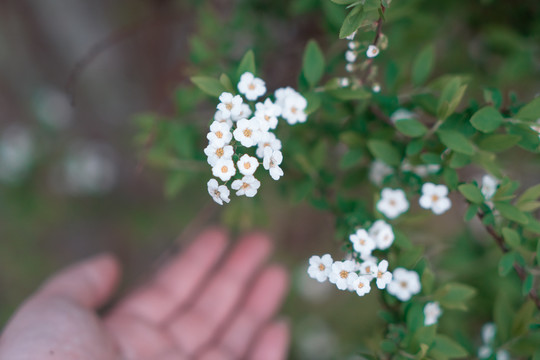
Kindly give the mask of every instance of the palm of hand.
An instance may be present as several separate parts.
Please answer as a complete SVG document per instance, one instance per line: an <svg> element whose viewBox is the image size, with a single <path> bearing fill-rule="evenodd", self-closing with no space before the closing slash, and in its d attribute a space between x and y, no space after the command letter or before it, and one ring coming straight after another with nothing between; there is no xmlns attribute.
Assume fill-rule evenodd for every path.
<svg viewBox="0 0 540 360"><path fill-rule="evenodd" d="M259 234L245 237L224 261L219 262L224 253L227 242L223 232L209 231L200 236L188 249L159 272L153 281L127 297L105 318L99 318L93 310L109 297L118 276L118 267L111 257L101 257L67 270L55 277L21 308L6 329L0 340L0 359L100 359L155 360L182 359L221 360L242 358L257 359L281 359L285 357L288 340L288 327L282 322L269 322L279 306L286 289L286 273L278 266L269 266L259 272L259 268L269 254L269 242Z"/></svg>

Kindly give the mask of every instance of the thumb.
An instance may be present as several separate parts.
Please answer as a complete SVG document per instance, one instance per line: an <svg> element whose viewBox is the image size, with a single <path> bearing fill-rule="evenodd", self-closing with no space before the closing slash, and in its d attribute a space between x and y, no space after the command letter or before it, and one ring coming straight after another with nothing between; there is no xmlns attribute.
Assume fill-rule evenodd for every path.
<svg viewBox="0 0 540 360"><path fill-rule="evenodd" d="M42 287L35 296L38 297L46 297L57 296L69 298L73 300L84 307L95 308L103 304L111 295L116 285L119 278L120 270L118 262L115 257L109 254L101 254L75 264L70 266L51 277Z"/></svg>

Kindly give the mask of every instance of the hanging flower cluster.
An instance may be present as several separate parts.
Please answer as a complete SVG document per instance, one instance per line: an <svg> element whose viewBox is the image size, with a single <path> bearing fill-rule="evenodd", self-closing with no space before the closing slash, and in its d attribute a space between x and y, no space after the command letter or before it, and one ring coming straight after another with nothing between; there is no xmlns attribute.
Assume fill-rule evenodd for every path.
<svg viewBox="0 0 540 360"><path fill-rule="evenodd" d="M236 191L236 195L251 197L255 196L260 186L260 182L254 175L260 164L267 171L274 180L278 180L284 174L280 166L283 160L281 151L282 143L272 131L276 129L280 117L284 119L291 125L304 122L308 119L305 111L308 101L291 87L276 89L274 102L268 97L264 101L253 103L246 103L241 96L225 92L220 95L216 112L207 137L209 144L204 150L208 163L212 168L213 176L226 183L220 185L216 179L209 180L207 184L209 193L216 203L222 205L229 202L230 191L227 185L231 180L230 188ZM239 91L247 101L253 102L266 93L265 81L246 71L241 77L237 86Z"/></svg>
<svg viewBox="0 0 540 360"><path fill-rule="evenodd" d="M319 282L323 282L327 280L336 285L339 290L347 290L356 292L359 296L363 296L371 292L371 281L375 280L377 288L384 289L402 301L407 301L414 295L420 292L421 287L418 274L414 271L409 271L403 268L396 268L393 273L388 270L389 264L387 260L380 260L371 253L375 250L388 250L393 243L395 236L391 226L382 220L376 220L369 229L359 229L349 237L354 252L353 259L334 261L330 255L326 254L320 257L315 255L310 258L309 262L308 275Z"/></svg>
<svg viewBox="0 0 540 360"><path fill-rule="evenodd" d="M510 355L508 351L504 349L500 349L495 352L496 348L495 343L495 337L497 330L497 326L493 323L487 323L483 325L481 332L482 340L482 345L478 351L478 358L481 359L489 359L487 358L498 360L510 360Z"/></svg>

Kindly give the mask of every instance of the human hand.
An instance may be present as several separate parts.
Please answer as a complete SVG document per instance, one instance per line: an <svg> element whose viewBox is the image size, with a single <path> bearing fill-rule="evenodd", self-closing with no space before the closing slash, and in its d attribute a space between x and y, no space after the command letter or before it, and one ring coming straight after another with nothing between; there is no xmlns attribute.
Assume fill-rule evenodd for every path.
<svg viewBox="0 0 540 360"><path fill-rule="evenodd" d="M46 284L24 303L8 324L0 338L0 360L72 359L83 360L171 360L198 359L202 360L257 359L271 360L286 358L290 330L285 322L272 320L281 303L287 287L287 276L284 269L274 264L260 269L270 252L270 242L262 234L252 234L244 237L228 255L224 256L228 241L223 231L209 230L200 235L187 249L164 266L148 284L122 299L112 312L104 317L97 316L95 310L109 298L119 278L119 267L117 261L109 255L102 255L72 266L52 277Z"/></svg>

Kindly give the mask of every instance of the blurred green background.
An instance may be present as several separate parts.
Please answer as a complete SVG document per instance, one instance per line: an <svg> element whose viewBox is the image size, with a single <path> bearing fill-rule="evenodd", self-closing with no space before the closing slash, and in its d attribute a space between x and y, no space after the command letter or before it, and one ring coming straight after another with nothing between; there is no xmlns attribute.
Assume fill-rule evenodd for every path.
<svg viewBox="0 0 540 360"><path fill-rule="evenodd" d="M190 75L216 76L235 67L247 49L255 50L259 74L271 89L296 84L306 41L315 38L326 53L329 73L344 76L344 54L347 44L336 36L345 16L345 9L326 0L225 1L123 0L5 0L0 3L0 322L3 326L16 307L54 270L99 251L114 251L126 267L122 293L135 286L204 227L224 223L236 233L255 228L265 228L276 239L276 258L291 270L292 289L282 314L293 322L292 359L344 359L383 334L373 332L379 325L377 291L362 299L307 278L306 272L308 256L329 252L340 257L332 216L299 201L280 197L284 190L267 182L256 200L234 199L235 205L222 208L212 202L205 189L210 170L201 156L208 124L216 105L190 86ZM506 97L513 93L527 101L540 91L540 3L536 0L407 1L393 0L382 30L389 40L389 48L377 57L382 93L405 93L412 58L427 44L435 44L437 50L436 75L450 73L472 76L471 95L481 97L481 87L498 87ZM427 254L435 269L449 259L463 259L452 276L460 276L481 289L473 305L475 316L469 332L471 348L478 343L480 326L491 318L492 285L474 282L479 272L491 274L495 283L498 253L480 227L460 227L465 204L458 203L440 223L412 225L406 230L415 243L427 245ZM511 176L528 186L538 182L539 160L516 149L503 159ZM450 333L467 314L457 312L440 320ZM164 161L163 150L155 143L175 147L177 159ZM385 78L395 78L395 83L385 83ZM474 255L476 264L466 263ZM472 171L468 177L482 176Z"/></svg>

